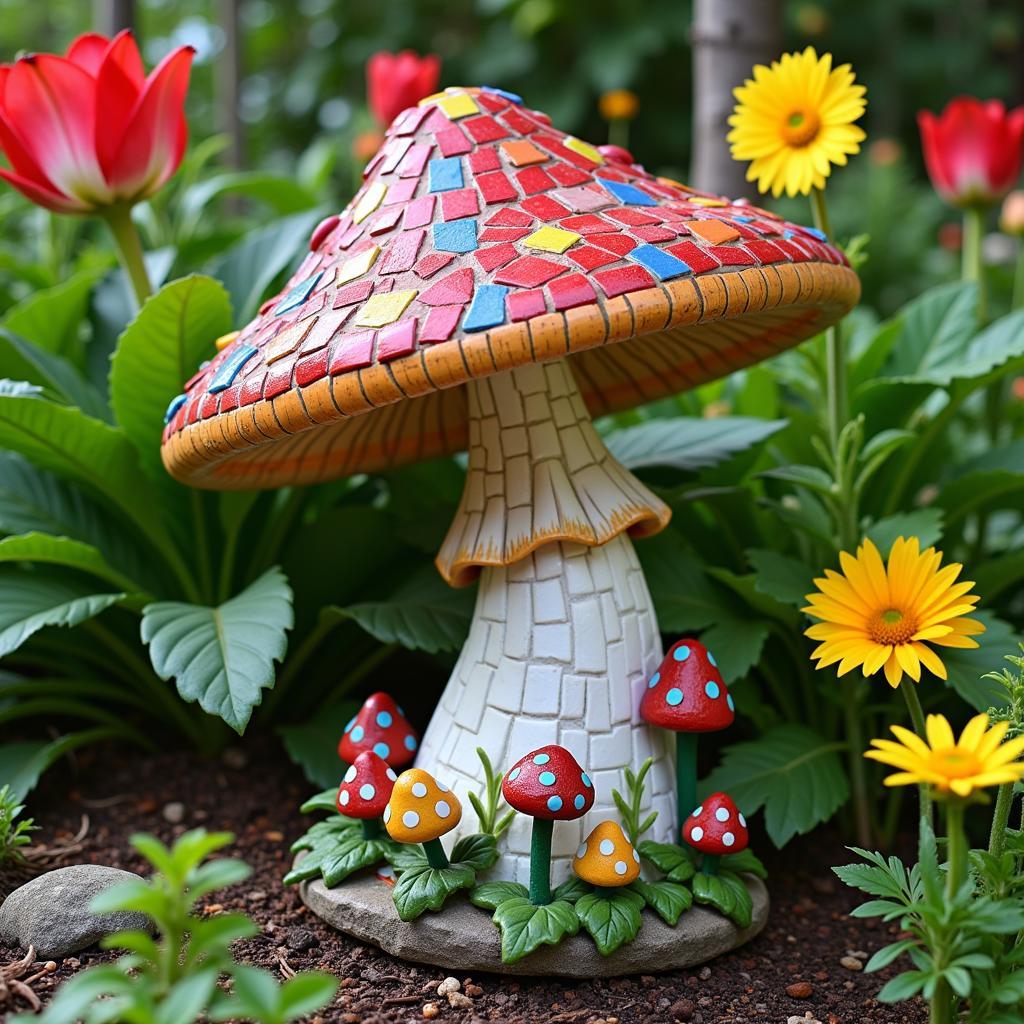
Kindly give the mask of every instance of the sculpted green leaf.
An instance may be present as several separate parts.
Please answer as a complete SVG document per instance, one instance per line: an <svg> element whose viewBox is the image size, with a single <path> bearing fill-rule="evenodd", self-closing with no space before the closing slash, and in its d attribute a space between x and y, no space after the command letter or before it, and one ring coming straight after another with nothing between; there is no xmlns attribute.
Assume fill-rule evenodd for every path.
<svg viewBox="0 0 1024 1024"><path fill-rule="evenodd" d="M336 813L337 786L323 790L306 800L300 807L300 812L305 814L321 811L331 813Z"/></svg>
<svg viewBox="0 0 1024 1024"><path fill-rule="evenodd" d="M560 900L573 903L582 896L592 891L592 886L573 875L556 887L552 893L554 900Z"/></svg>
<svg viewBox="0 0 1024 1024"><path fill-rule="evenodd" d="M218 715L240 734L244 729L255 706L261 702L263 689L273 685L275 675L274 662L283 659L287 646L286 632L293 625L292 592L281 570L273 567L239 594L216 608L175 602L151 603L143 612L142 639L148 644L154 669L163 679L175 678L179 693L187 702L198 701L205 711Z"/></svg>
<svg viewBox="0 0 1024 1024"><path fill-rule="evenodd" d="M400 872L423 867L428 864L426 856L420 844L400 844L396 843L389 855L389 862L396 872Z"/></svg>
<svg viewBox="0 0 1024 1024"><path fill-rule="evenodd" d="M681 883L689 880L695 874L696 868L694 855L690 847L659 843L649 840L642 840L638 847L638 851L642 857L648 860L664 873L668 881Z"/></svg>
<svg viewBox="0 0 1024 1024"><path fill-rule="evenodd" d="M468 865L476 871L485 871L491 867L497 862L499 855L495 835L481 833L465 836L458 840L452 850L450 859L454 863L463 863Z"/></svg>
<svg viewBox="0 0 1024 1024"><path fill-rule="evenodd" d="M641 896L647 905L657 913L666 924L674 927L682 913L692 906L693 896L689 889L681 884L664 880L652 882L637 879L629 887Z"/></svg>
<svg viewBox="0 0 1024 1024"><path fill-rule="evenodd" d="M767 871L760 859L748 848L736 854L730 854L722 857L720 862L723 869L737 873L749 873L765 880L768 876Z"/></svg>
<svg viewBox="0 0 1024 1024"><path fill-rule="evenodd" d="M400 917L404 921L414 920L427 910L438 910L449 896L458 890L471 888L475 882L475 874L472 868L464 865L453 865L446 868L435 868L428 865L407 870L400 875L393 891L393 898Z"/></svg>
<svg viewBox="0 0 1024 1024"><path fill-rule="evenodd" d="M485 909L494 910L504 901L528 896L528 890L526 886L512 881L494 881L483 883L475 887L470 894L470 902L477 906Z"/></svg>
<svg viewBox="0 0 1024 1024"><path fill-rule="evenodd" d="M353 831L348 840L340 843L321 859L321 872L325 885L329 888L333 888L355 871L385 861L391 841L378 839L367 840L357 831Z"/></svg>
<svg viewBox="0 0 1024 1024"><path fill-rule="evenodd" d="M502 901L496 909L492 919L502 932L502 962L514 963L533 952L542 945L556 945L565 937L575 935L580 927L580 922L570 903L557 900L543 906L535 906L526 896L514 896Z"/></svg>
<svg viewBox="0 0 1024 1024"><path fill-rule="evenodd" d="M596 891L581 897L575 904L575 912L581 924L593 938L600 953L606 956L635 938L642 924L641 912L645 904L644 896L627 888Z"/></svg>
<svg viewBox="0 0 1024 1024"><path fill-rule="evenodd" d="M714 875L699 873L694 877L692 885L695 902L713 907L741 928L749 927L752 920L752 899L742 879L731 872L721 871Z"/></svg>

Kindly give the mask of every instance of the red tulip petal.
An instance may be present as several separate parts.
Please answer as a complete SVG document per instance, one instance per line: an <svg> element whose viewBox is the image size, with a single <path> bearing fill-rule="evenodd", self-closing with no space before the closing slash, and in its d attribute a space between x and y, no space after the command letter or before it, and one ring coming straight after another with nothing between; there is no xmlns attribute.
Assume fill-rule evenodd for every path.
<svg viewBox="0 0 1024 1024"><path fill-rule="evenodd" d="M151 193L173 175L181 161L187 139L187 126L184 116L184 103L194 51L193 47L181 47L167 56L151 74L131 116L111 170L111 182L120 194L140 198Z"/></svg>
<svg viewBox="0 0 1024 1024"><path fill-rule="evenodd" d="M130 120L145 86L145 74L135 41L128 31L120 33L111 44L100 67L97 77L96 96L97 110L102 111L102 116L96 119L96 152L106 180L113 185L117 177L120 147Z"/></svg>
<svg viewBox="0 0 1024 1024"><path fill-rule="evenodd" d="M106 37L97 33L86 33L76 38L69 47L66 54L67 59L80 67L91 75L95 76L108 49L111 41Z"/></svg>
<svg viewBox="0 0 1024 1024"><path fill-rule="evenodd" d="M53 191L53 188L14 130L8 123L4 115L3 97L6 80L10 73L10 66L0 64L0 149L6 156L15 174Z"/></svg>
<svg viewBox="0 0 1024 1024"><path fill-rule="evenodd" d="M140 92L144 86L146 78L144 65L134 37L130 30L123 30L112 40L105 56L105 60L112 60L117 63Z"/></svg>
<svg viewBox="0 0 1024 1024"><path fill-rule="evenodd" d="M4 91L4 116L40 171L56 190L90 205L107 202L111 197L95 154L93 135L96 115L94 79L82 67L64 58L47 54L41 54L18 60L7 76Z"/></svg>
<svg viewBox="0 0 1024 1024"><path fill-rule="evenodd" d="M80 201L70 198L4 168L0 167L0 177L11 185L34 203L55 212L64 213L80 213L89 212L93 207Z"/></svg>

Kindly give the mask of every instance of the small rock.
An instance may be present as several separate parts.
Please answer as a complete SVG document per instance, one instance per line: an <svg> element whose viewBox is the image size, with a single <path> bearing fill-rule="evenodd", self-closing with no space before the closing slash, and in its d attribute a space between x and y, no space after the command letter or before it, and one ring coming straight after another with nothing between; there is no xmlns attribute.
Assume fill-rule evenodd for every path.
<svg viewBox="0 0 1024 1024"><path fill-rule="evenodd" d="M683 1022L686 1024L692 1020L695 1009L694 1003L690 1000L686 998L680 998L668 1008L668 1015L675 1020Z"/></svg>
<svg viewBox="0 0 1024 1024"><path fill-rule="evenodd" d="M473 1001L461 992L452 992L448 994L448 1000L451 1007L458 1009L465 1009L473 1007Z"/></svg>
<svg viewBox="0 0 1024 1024"><path fill-rule="evenodd" d="M319 941L315 935L308 929L302 928L293 928L288 931L286 943L288 949L294 952L304 952L314 947L319 945Z"/></svg>
<svg viewBox="0 0 1024 1024"><path fill-rule="evenodd" d="M483 988L476 984L465 984L464 990L467 995L473 998L479 997L483 992Z"/></svg>
<svg viewBox="0 0 1024 1024"><path fill-rule="evenodd" d="M852 971L861 971L863 968L863 963L855 957L847 955L842 957L839 962L845 968Z"/></svg>
<svg viewBox="0 0 1024 1024"><path fill-rule="evenodd" d="M0 907L0 939L25 948L32 944L40 957L61 958L86 947L113 932L135 929L152 930L149 918L139 912L118 912L96 916L89 911L89 904L94 897L114 885L142 879L138 874L100 865L83 864L61 868L43 874L14 890Z"/></svg>
<svg viewBox="0 0 1024 1024"><path fill-rule="evenodd" d="M444 997L461 990L461 984L459 980L453 977L447 977L438 985L436 990L438 995Z"/></svg>
<svg viewBox="0 0 1024 1024"><path fill-rule="evenodd" d="M179 801L174 801L166 803L162 810L162 815L167 822L171 824L179 824L184 820L185 814L185 804Z"/></svg>
<svg viewBox="0 0 1024 1024"><path fill-rule="evenodd" d="M699 973L699 977L701 981L706 981L711 977L712 971L710 967L706 966L701 968Z"/></svg>
<svg viewBox="0 0 1024 1024"><path fill-rule="evenodd" d="M810 997L813 993L813 987L809 982L801 981L789 985L786 989L787 995L793 998L800 999L805 999Z"/></svg>
<svg viewBox="0 0 1024 1024"><path fill-rule="evenodd" d="M421 1012L424 1018L430 1020L438 1017L440 1010L436 1002L428 1002L423 1005Z"/></svg>

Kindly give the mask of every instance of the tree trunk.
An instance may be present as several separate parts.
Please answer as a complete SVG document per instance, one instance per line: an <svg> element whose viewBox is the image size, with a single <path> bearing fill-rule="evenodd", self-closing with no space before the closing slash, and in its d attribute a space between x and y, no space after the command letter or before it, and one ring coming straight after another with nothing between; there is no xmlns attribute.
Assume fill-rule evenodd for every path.
<svg viewBox="0 0 1024 1024"><path fill-rule="evenodd" d="M732 160L726 139L729 129L727 121L735 104L733 90L751 76L753 65L777 59L781 42L781 0L695 0L691 40L693 51L694 89L692 164L689 184L699 189L735 198L746 196L753 198L753 186L745 181L746 164Z"/></svg>
<svg viewBox="0 0 1024 1024"><path fill-rule="evenodd" d="M224 49L215 63L217 96L216 101L218 128L227 134L230 140L225 155L225 161L232 169L240 169L244 164L244 136L243 127L239 114L239 95L242 70L242 47L239 20L239 0L219 0L220 23L224 36Z"/></svg>
<svg viewBox="0 0 1024 1024"><path fill-rule="evenodd" d="M113 36L124 29L136 29L135 5L134 0L93 0L93 23L96 31L108 36Z"/></svg>

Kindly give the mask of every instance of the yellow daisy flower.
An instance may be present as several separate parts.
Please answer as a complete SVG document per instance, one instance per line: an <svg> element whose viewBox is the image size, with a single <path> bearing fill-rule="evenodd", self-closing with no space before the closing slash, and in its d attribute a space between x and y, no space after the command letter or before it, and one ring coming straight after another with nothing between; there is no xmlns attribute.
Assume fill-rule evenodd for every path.
<svg viewBox="0 0 1024 1024"><path fill-rule="evenodd" d="M748 181L756 181L759 192L795 196L823 188L833 165L846 165L848 155L857 153L866 133L854 123L866 110L865 87L854 83L855 76L848 64L833 69L831 53L819 57L812 46L801 53L786 54L769 66L755 65L752 78L733 91L738 103L728 122L733 127L728 136L734 160L751 160L746 176Z"/></svg>
<svg viewBox="0 0 1024 1024"><path fill-rule="evenodd" d="M1024 736L1002 743L1008 728L1008 722L999 722L990 729L988 714L980 714L971 719L957 740L947 719L941 715L928 715L926 728L927 742L910 730L897 725L890 726L899 741L876 739L870 741L873 749L866 752L865 757L901 770L883 780L887 786L926 784L932 786L940 795L952 793L959 797L969 797L974 790L1019 781L1024 775L1024 764L1016 761L1024 750Z"/></svg>
<svg viewBox="0 0 1024 1024"><path fill-rule="evenodd" d="M963 567L954 563L940 569L942 554L931 547L922 552L917 538L897 538L885 566L875 545L866 538L854 557L844 551L840 555L842 573L825 569L825 578L814 580L819 592L806 596L810 604L802 610L820 621L805 631L807 636L821 642L812 654L819 670L838 662L840 677L859 665L867 677L883 669L890 686L898 686L905 671L915 682L920 681L922 665L939 678L947 678L946 667L931 646L975 649L978 645L971 637L984 631L984 624L965 616L973 612L979 597L968 593L974 582L955 582Z"/></svg>

